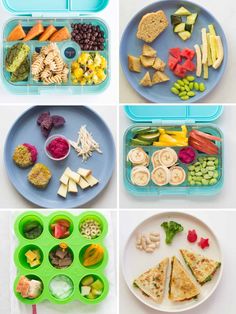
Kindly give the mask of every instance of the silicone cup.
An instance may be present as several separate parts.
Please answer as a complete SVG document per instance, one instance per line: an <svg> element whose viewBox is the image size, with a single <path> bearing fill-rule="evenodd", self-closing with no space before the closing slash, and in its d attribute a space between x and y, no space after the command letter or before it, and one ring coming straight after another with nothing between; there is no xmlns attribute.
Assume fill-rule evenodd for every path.
<svg viewBox="0 0 236 314"><path fill-rule="evenodd" d="M25 214L25 213L19 216L18 217L15 224L15 232L18 238L33 242L33 241L37 240L42 237L45 230L44 225L44 217L40 214L36 212L32 211L27 212L27 214ZM31 221L38 221L41 225L43 228L43 230L40 236L34 239L27 239L24 235L23 231L24 225Z"/></svg>
<svg viewBox="0 0 236 314"><path fill-rule="evenodd" d="M27 269L34 270L38 268L42 265L44 259L44 255L41 249L37 246L33 244L28 244L28 245L21 247L17 250L16 249L14 259L18 261L22 266L23 268ZM28 262L27 263L27 258L25 255L28 250L38 250L40 255L40 265L33 267L32 268Z"/></svg>
<svg viewBox="0 0 236 314"><path fill-rule="evenodd" d="M74 299L75 289L75 284L72 278L69 274L65 274L62 272L52 276L49 280L48 283L47 292L48 298L52 303L57 304L65 304L70 302ZM73 291L72 292L67 298L63 299L59 299L52 295L51 291L50 290L50 284L53 279L58 276L65 276L70 279L71 282L73 287Z"/></svg>
<svg viewBox="0 0 236 314"><path fill-rule="evenodd" d="M78 19L70 18L65 19L59 18L55 19L45 18L38 19L34 18L27 18L22 17L20 21L24 29L27 29L27 31L37 22L42 22L45 27L51 24L53 24L56 28L60 28L66 26L71 34L72 30L71 25L73 23L90 23L94 25L99 25L102 31L104 31L105 45L105 49L102 51L90 51L93 52L98 52L106 58L108 65L107 73L107 77L102 83L95 85L88 85L82 86L78 84L73 84L71 78L71 65L74 59L69 59L65 57L64 52L66 47L70 46L74 48L76 47L75 42L69 39L61 42L56 42L61 52L61 55L65 62L68 66L69 70L68 82L60 84L53 84L48 87L54 88L62 86L71 86L76 88L77 93L82 93L84 89L90 91L98 92L103 89L108 85L109 67L109 53L108 28L104 21L98 18L76 18ZM5 26L3 34L3 38L4 60L3 74L6 81L13 87L22 87L26 88L30 86L32 88L29 92L34 94L34 90L46 86L41 82L37 82L33 80L31 72L27 80L19 82L10 82L10 74L5 69L5 58L7 53L7 49L13 45L23 41L7 42L6 39L10 32L19 22L19 18L10 20ZM51 41L41 42L37 41L39 40L32 40L25 43L32 49L29 54L30 64L32 60L32 55L36 48L48 45ZM81 50L78 44L76 53L78 57L82 51ZM79 87L81 87L81 91L79 92Z"/></svg>
<svg viewBox="0 0 236 314"><path fill-rule="evenodd" d="M89 219L93 219L100 223L101 227L101 235L96 238L92 240L95 241L100 241L105 238L108 232L108 225L106 220L104 217L104 216L97 212L91 211L87 212L85 212L80 215L79 218L79 222L78 226L79 232L81 231L81 225L85 220ZM89 242L91 240L86 238L80 233L81 236L82 237Z"/></svg>
<svg viewBox="0 0 236 314"><path fill-rule="evenodd" d="M73 218L69 213L65 212L61 212L59 213L55 213L50 216L51 218L49 222L49 231L53 238L55 238L52 233L51 227L50 229L51 224L53 224L59 220L66 220L70 222L70 226L69 231L70 231L70 235L62 239L67 239L72 235L74 228Z"/></svg>
<svg viewBox="0 0 236 314"><path fill-rule="evenodd" d="M108 294L109 290L109 284L105 276L104 276L100 274L99 275L96 273L91 272L89 273L88 273L79 280L79 300L85 304L97 304L101 302L105 299ZM103 291L101 295L94 299L89 299L84 296L82 296L80 292L81 290L81 282L84 277L88 276L91 275L96 279L100 279L103 283L104 286Z"/></svg>
<svg viewBox="0 0 236 314"><path fill-rule="evenodd" d="M108 253L106 249L103 245L99 244L103 247L104 251L104 255L102 260L98 263L94 265L88 266L84 266L83 263L83 257L86 249L92 244L93 244L92 241L88 244L87 244L80 249L79 254L79 261L82 267L86 269L98 270L103 269L105 268L108 262Z"/></svg>
<svg viewBox="0 0 236 314"><path fill-rule="evenodd" d="M58 268L52 264L51 260L50 259L50 254L51 252L56 250L59 246L60 245L55 245L57 246L52 247L50 251L49 250L48 259L52 267L58 269L63 270L61 269L66 269L72 266L74 261L74 253L72 249L68 246L67 250L71 253L72 257L72 261L71 265L67 266L69 267L62 268Z"/></svg>
<svg viewBox="0 0 236 314"><path fill-rule="evenodd" d="M167 192L166 194L172 193L172 191L177 190L181 188L186 188L190 191L194 189L198 189L203 190L208 188L212 188L215 186L192 186L188 183L187 179L188 173L188 165L181 162L177 163L184 169L186 173L186 179L182 184L175 186L169 184L164 186L156 186L151 179L147 186L143 187L135 186L132 183L130 178L131 174L132 166L130 162L127 162L127 155L130 150L138 146L131 146L130 141L133 137L132 129L139 127L145 127L149 126L154 127L160 125L140 124L135 124L127 129L124 135L124 180L126 188L132 192L136 194L149 195L156 195L161 190L170 191L169 193ZM213 125L205 124L198 125L197 123L193 125L185 125L188 127L188 131L195 129L223 138L221 131ZM162 149L167 147L145 146L140 145L149 156L150 158L150 162L148 168L152 173L153 167L151 161L151 157L154 152ZM219 163L218 167L219 175L218 180L219 182L223 174L222 165L222 143L218 142L214 143L219 147L219 153L217 157L219 158ZM202 153L195 150L197 153L196 158L203 156L216 156L214 155L207 155ZM174 122L173 125L169 126L162 125L161 128L168 128L172 129L175 128ZM183 147L170 147L178 153L178 151ZM178 128L180 126L175 126Z"/></svg>
<svg viewBox="0 0 236 314"><path fill-rule="evenodd" d="M27 212L19 216L16 220L14 228L19 241L19 244L15 251L15 264L18 270L18 274L14 288L14 292L20 276L21 275L27 275L29 271L24 268L18 257L21 248L31 244L36 245L41 249L44 256L43 262L40 267L30 270L30 274L37 276L43 281L44 287L42 295L35 300L31 300L25 299L15 292L18 298L22 303L29 304L36 304L46 300L58 304L64 304L76 300L80 300L80 290L75 288L73 293L68 299L62 300L58 300L52 296L49 290L49 283L52 278L59 274L66 275L73 281L74 287L78 287L81 278L93 272L97 277L106 278L103 274L106 265L108 261L108 253L106 249L103 261L100 266L93 269L83 267L80 263L79 254L80 250L90 243L98 243L104 247L102 241L88 241L80 235L78 228L81 216L76 216L64 211L57 211L48 216L45 216L38 214L43 222L44 228L43 234L35 240L28 240L23 237L19 231L19 224L22 220L36 212ZM48 258L49 253L52 248L60 244L65 242L72 251L74 255L74 261L68 268L58 269L52 266ZM67 239L56 239L50 234L49 224L58 217L67 217L73 224L73 226L78 226L73 228L72 233ZM94 211L93 214L103 218L105 227L107 225L106 219L100 214ZM100 302L105 298L106 294L101 298L99 298L96 302ZM104 278L104 284L107 282Z"/></svg>

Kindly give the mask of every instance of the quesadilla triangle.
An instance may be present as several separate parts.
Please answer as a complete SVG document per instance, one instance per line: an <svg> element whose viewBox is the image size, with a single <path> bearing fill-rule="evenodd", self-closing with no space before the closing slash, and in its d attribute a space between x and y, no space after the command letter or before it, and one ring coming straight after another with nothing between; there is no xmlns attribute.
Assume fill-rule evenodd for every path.
<svg viewBox="0 0 236 314"><path fill-rule="evenodd" d="M219 267L221 266L221 263L212 259L210 259L200 254L197 254L191 251L183 249L180 250L180 251L185 261L185 262L198 282L202 285L211 280Z"/></svg>
<svg viewBox="0 0 236 314"><path fill-rule="evenodd" d="M165 258L156 266L150 269L141 275L136 279L134 281L134 286L138 287L142 292L145 295L149 297L154 301L159 304L162 303L164 296L166 280L167 275L167 271L169 263L169 258Z"/></svg>
<svg viewBox="0 0 236 314"><path fill-rule="evenodd" d="M176 302L190 300L197 297L199 295L200 291L193 281L192 280L190 276L176 257L172 257L171 268L171 273L169 285L169 299Z"/></svg>

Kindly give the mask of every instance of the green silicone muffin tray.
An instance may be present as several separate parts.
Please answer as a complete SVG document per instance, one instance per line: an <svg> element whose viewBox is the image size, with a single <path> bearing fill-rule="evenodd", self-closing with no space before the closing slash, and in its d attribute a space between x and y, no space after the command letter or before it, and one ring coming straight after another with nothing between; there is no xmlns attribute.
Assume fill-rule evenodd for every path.
<svg viewBox="0 0 236 314"><path fill-rule="evenodd" d="M196 151L196 158L191 164L187 165L183 164L179 159L178 161L178 165L185 169L186 175L186 179L182 184L175 186L168 184L164 186L156 186L151 179L145 187L133 185L131 181L131 173L132 167L131 163L127 161L127 156L130 150L137 147L142 147L151 159L152 154L156 151L167 147L143 146L139 145L135 146L130 145L130 141L133 137L132 129L139 127L144 127L148 126L155 127L160 127L166 129L176 130L180 130L180 125L171 125L165 126L165 124L159 125L154 123L150 124L140 124L136 123L136 124L132 126L127 129L124 135L124 154L123 158L124 166L124 183L127 190L131 193L135 195L146 196L173 195L177 194L178 195L206 195L215 194L222 187L223 183L223 142L216 142L217 147L218 145L219 152L217 156L213 155L207 155ZM217 179L217 183L213 185L200 186L196 185L191 186L187 179L189 173L188 166L196 162L198 157L218 157L219 162L218 167L218 171L219 175ZM218 128L212 124L185 124L190 132L192 128L204 132L217 136L223 139L223 135L219 128ZM151 160L148 168L151 174L153 168ZM178 151L183 147L170 147L178 153Z"/></svg>
<svg viewBox="0 0 236 314"><path fill-rule="evenodd" d="M18 246L15 251L14 260L17 270L18 270L14 285L14 291L18 300L26 304L38 304L45 300L57 304L63 304L77 300L87 304L95 304L99 303L105 299L109 291L109 284L104 272L106 266L108 262L108 252L103 243L108 231L108 224L105 218L100 213L92 211L87 211L77 216L75 216L67 212L59 211L47 216L45 216L37 212L31 212L26 212L17 217L14 228L16 236L19 242ZM72 252L73 260L72 264L68 268L62 269L57 269L49 262L49 252L61 243L66 243ZM23 298L20 293L16 293L16 287L20 277L23 275L30 279L39 279L43 285L43 289L42 293L38 298L34 299ZM54 297L49 290L50 281L57 275L64 275L71 279L73 286L73 293L66 299L61 300ZM96 279L100 278L104 285L103 293L97 299L88 299L80 294L81 280L88 275L93 275ZM83 266L81 262L81 257L86 247L91 244L96 243L102 245L105 251L103 260L99 264L88 267ZM87 239L80 234L80 226L83 221L88 219L94 219L100 223L102 227L102 231L100 236L93 240ZM50 229L50 225L58 219L65 219L70 221L71 225L70 229L71 233L69 237L62 239L57 239L52 236ZM39 221L43 228L42 234L37 238L33 240L26 239L23 234L23 228L24 224L33 220ZM39 249L41 256L41 265L32 269L26 261L25 252L30 249Z"/></svg>
<svg viewBox="0 0 236 314"><path fill-rule="evenodd" d="M108 28L104 21L98 18L65 18L67 19L59 18L50 19L48 18L44 18L38 19L30 17L24 17L20 18L15 18L8 21L4 28L3 35L3 68L2 73L4 81L7 87L14 92L21 94L36 94L59 91L61 90L67 90L73 94L96 93L104 90L107 86L109 82L109 53ZM26 32L38 22L41 22L45 28L52 23L58 30L63 27L67 27L70 33L72 32L71 24L84 23L99 26L104 33L104 50L92 51L85 51L93 53L97 52L104 57L107 61L106 79L99 84L86 85L82 85L72 82L71 67L72 62L76 60L82 52L79 44L71 40L67 40L56 43L59 48L62 57L64 61L68 66L69 70L68 81L67 83L46 85L42 82L34 81L30 69L30 74L27 80L16 82L10 82L10 73L5 70L5 60L8 49L17 43L23 42L21 41L8 42L6 39L13 28L20 23L22 24L23 28ZM40 42L36 39L24 43L30 47L29 60L31 66L32 63L32 55L34 51L39 52L41 47L50 44L50 41Z"/></svg>

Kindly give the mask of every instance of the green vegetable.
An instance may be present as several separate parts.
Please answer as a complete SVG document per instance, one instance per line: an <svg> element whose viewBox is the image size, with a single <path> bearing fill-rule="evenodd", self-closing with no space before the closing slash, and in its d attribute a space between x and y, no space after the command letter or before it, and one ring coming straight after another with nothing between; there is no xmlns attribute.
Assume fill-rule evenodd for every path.
<svg viewBox="0 0 236 314"><path fill-rule="evenodd" d="M163 222L160 226L164 228L166 234L166 238L165 240L166 244L171 244L175 235L180 232L182 232L184 229L182 225L174 221L170 221L168 222Z"/></svg>
<svg viewBox="0 0 236 314"><path fill-rule="evenodd" d="M186 23L189 24L193 24L191 25L195 24L197 19L198 15L197 13L194 13L188 16L187 17Z"/></svg>
<svg viewBox="0 0 236 314"><path fill-rule="evenodd" d="M196 79L195 78L194 76L187 76L186 79L187 80L190 82L192 82Z"/></svg>
<svg viewBox="0 0 236 314"><path fill-rule="evenodd" d="M173 25L177 25L181 23L182 23L182 18L179 16L171 15L171 24Z"/></svg>
<svg viewBox="0 0 236 314"><path fill-rule="evenodd" d="M176 95L180 94L179 93L179 90L177 88L173 87L171 88L171 92L175 94Z"/></svg>
<svg viewBox="0 0 236 314"><path fill-rule="evenodd" d="M189 100L189 96L188 95L180 97L182 101L183 100Z"/></svg>
<svg viewBox="0 0 236 314"><path fill-rule="evenodd" d="M178 34L181 39L185 41L191 37L191 33L188 31L181 31L183 32L179 32Z"/></svg>
<svg viewBox="0 0 236 314"><path fill-rule="evenodd" d="M137 139L142 140L140 141L144 141L153 142L157 140L160 134L158 131L157 133L149 134L138 135Z"/></svg>
<svg viewBox="0 0 236 314"><path fill-rule="evenodd" d="M150 142L141 140L137 138L133 138L135 139L131 139L130 144L132 146L149 146L153 143Z"/></svg>
<svg viewBox="0 0 236 314"><path fill-rule="evenodd" d="M29 222L24 224L23 229L23 233L25 237L25 238L30 239L35 239L40 236L43 231L43 227L41 225L38 221L31 221Z"/></svg>
<svg viewBox="0 0 236 314"><path fill-rule="evenodd" d="M191 15L191 12L184 7L183 6L181 7L176 11L175 11L174 15L177 16L187 16Z"/></svg>
<svg viewBox="0 0 236 314"><path fill-rule="evenodd" d="M158 132L158 128L156 127L136 127L132 129L131 128L131 133L135 135L138 134L149 134Z"/></svg>
<svg viewBox="0 0 236 314"><path fill-rule="evenodd" d="M199 86L199 90L200 92L204 92L206 88L204 83L200 83Z"/></svg>
<svg viewBox="0 0 236 314"><path fill-rule="evenodd" d="M184 31L185 31L185 23L181 23L177 25L174 27L174 32L177 33Z"/></svg>
<svg viewBox="0 0 236 314"><path fill-rule="evenodd" d="M185 31L189 31L188 32L192 33L193 29L193 25L189 24L186 23L185 26Z"/></svg>

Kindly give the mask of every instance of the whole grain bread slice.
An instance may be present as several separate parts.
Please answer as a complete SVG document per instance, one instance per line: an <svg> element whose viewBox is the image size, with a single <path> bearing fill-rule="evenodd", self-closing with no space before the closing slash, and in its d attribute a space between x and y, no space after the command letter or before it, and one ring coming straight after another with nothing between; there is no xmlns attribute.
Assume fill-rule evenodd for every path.
<svg viewBox="0 0 236 314"><path fill-rule="evenodd" d="M140 39L148 43L150 43L154 41L168 26L168 21L164 11L160 10L156 12L149 13L143 16L138 26L138 30L136 35L138 39Z"/></svg>

